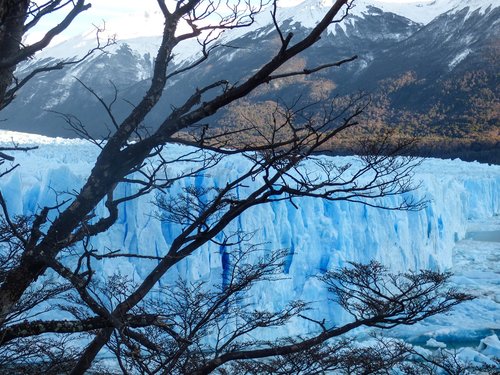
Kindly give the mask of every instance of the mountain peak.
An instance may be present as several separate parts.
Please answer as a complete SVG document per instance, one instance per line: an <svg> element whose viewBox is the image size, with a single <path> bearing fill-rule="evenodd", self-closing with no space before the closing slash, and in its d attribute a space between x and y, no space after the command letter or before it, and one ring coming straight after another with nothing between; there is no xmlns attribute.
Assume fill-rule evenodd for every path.
<svg viewBox="0 0 500 375"><path fill-rule="evenodd" d="M418 23L427 24L440 15L451 11L455 12L467 8L471 11L479 10L485 11L489 8L494 8L499 5L493 0L470 0L466 1L460 0L419 0L407 3L396 3L383 0L355 0L353 8L350 13L356 16L371 13L373 8L377 8L385 12L393 13L404 17ZM294 7L281 10L296 21L308 20L305 25L316 22L318 17L314 17L316 13L319 15L324 13L324 8L331 6L334 0L306 0Z"/></svg>

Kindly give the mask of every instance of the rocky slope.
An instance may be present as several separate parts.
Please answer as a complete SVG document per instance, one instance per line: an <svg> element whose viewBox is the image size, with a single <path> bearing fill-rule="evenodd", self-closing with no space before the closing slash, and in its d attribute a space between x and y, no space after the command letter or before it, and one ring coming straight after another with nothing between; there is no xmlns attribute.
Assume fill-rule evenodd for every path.
<svg viewBox="0 0 500 375"><path fill-rule="evenodd" d="M500 162L498 57L500 49L499 24L500 9L493 1L483 0L460 1L450 0L405 4L391 4L378 1L356 0L356 5L344 22L332 25L327 33L314 47L285 66L283 71L307 68L356 55L360 56L355 62L310 76L276 81L253 93L246 101L257 104L279 99L290 104L300 97L303 102L346 96L360 90L370 93L372 103L365 116L362 130L386 124L408 133L423 136L430 154L436 154L436 144L455 142L458 148L467 145L469 150L477 148L483 161ZM1 114L3 128L52 135L73 135L67 124L56 112L73 114L94 136L103 137L110 132L110 122L96 101L75 78L76 76L109 102L114 98L114 85L118 90L118 99L113 107L118 118L123 117L134 103L142 96L151 74L155 51L159 38L143 38L117 42L106 54L100 54L67 69L40 76L23 89L14 103ZM180 76L168 86L162 102L146 121L145 126L153 128L172 106L182 102L194 89L222 78L234 83L265 62L276 49L278 38L268 13L264 11L250 29L230 31L222 37L224 46L213 51L208 61L189 73ZM326 0L307 0L295 7L280 9L280 22L284 30L293 32L296 40L314 25L332 1ZM48 49L20 69L19 74L61 58L79 55L91 47L93 40L77 38ZM184 44L176 52L176 65L183 65L196 58L196 44ZM214 123L222 123L229 113L223 112L213 118ZM238 103L230 110L238 113Z"/></svg>

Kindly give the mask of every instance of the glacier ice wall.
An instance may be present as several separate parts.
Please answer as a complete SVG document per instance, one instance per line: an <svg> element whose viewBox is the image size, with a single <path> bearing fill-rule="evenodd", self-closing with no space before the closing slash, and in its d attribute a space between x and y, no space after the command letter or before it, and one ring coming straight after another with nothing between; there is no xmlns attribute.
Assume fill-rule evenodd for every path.
<svg viewBox="0 0 500 375"><path fill-rule="evenodd" d="M320 302L328 299L315 276L349 261L367 262L375 259L395 270L430 268L444 270L452 267L452 249L456 241L464 238L468 220L491 217L500 213L500 167L459 161L428 159L418 168L415 178L422 185L414 194L426 197L429 201L427 208L418 212L387 211L347 202L332 202L309 198L295 200L294 204L284 201L252 208L231 224L235 228L255 232L254 242L263 244L266 249L289 249L283 273L286 277L276 282L271 288L255 289L251 298L272 308L291 298L318 301L317 315L334 314L332 306ZM0 181L0 187L12 214L32 214L45 205L53 206L56 198L62 200L65 192L78 191L92 166L98 151L96 147L77 140L52 139L37 136L15 140L22 143L37 143L40 149L17 155L16 162L22 165ZM95 240L92 246L101 251L122 249L127 252L161 256L168 248L177 229L174 225L160 222L154 216L155 209L151 203L153 196L145 196L121 205L119 219L112 229ZM179 275L189 279L207 279L213 282L220 282L224 268L224 250L213 242L176 266L176 270L165 277L161 283L172 283ZM222 186L243 168L245 162L238 158L228 158L206 175L189 181L200 186ZM114 259L100 262L101 272L112 274L118 270L123 274L128 274L137 281L143 278L154 265L150 261ZM135 188L130 185L121 185L117 194L128 194ZM183 148L173 145L166 152L173 153L180 152ZM169 193L177 194L182 186L176 184ZM96 213L105 215L102 205ZM347 158L336 158L340 162L345 162ZM5 133L0 141L7 141Z"/></svg>

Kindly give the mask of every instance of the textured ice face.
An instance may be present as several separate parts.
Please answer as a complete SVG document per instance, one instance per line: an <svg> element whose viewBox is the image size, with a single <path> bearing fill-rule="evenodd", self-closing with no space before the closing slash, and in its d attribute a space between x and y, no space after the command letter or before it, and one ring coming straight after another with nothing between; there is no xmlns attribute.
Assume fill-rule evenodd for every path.
<svg viewBox="0 0 500 375"><path fill-rule="evenodd" d="M444 270L452 268L452 250L458 240L465 238L468 219L487 219L500 213L500 167L454 160L427 159L418 169L414 180L421 181L421 187L411 194L426 197L429 201L427 208L418 212L389 211L346 202L331 202L309 198L285 201L254 207L230 224L227 232L241 230L256 233L252 242L262 244L263 251L287 248L288 253L283 271L284 278L276 282L270 287L262 284L252 290L250 300L268 308L282 306L289 298L314 301L312 315L319 317L334 317L338 321L344 318L328 299L327 293L315 277L328 270L343 265L348 261L365 262L375 259L396 271L427 268ZM8 143L11 139L21 144L38 144L40 149L16 155L16 161L22 165L0 182L0 187L12 214L32 214L45 205L53 206L57 195L79 190L92 167L98 151L97 147L79 140L54 139L45 137L5 132L0 134L0 143ZM181 227L161 222L154 217L155 210L151 195L127 202L120 207L119 219L111 230L93 239L93 246L100 251L117 250L156 256L165 254ZM172 283L180 276L192 280L204 279L212 283L222 283L228 259L222 246L210 243L180 263L160 283L164 285ZM173 186L168 193L173 196L181 192L182 187L191 184L198 186L225 186L228 180L234 179L249 163L238 157L231 157L218 164L210 173ZM137 281L143 279L155 264L150 261L140 260L113 259L103 261L96 266L98 271L110 276L118 270ZM130 194L136 188L127 183L118 187L116 195ZM185 148L173 144L166 149L170 156L185 152ZM341 157L332 159L342 164L352 159ZM96 215L106 215L102 204L96 211ZM181 167L172 166L170 173L176 174ZM290 334L303 328L290 326Z"/></svg>
<svg viewBox="0 0 500 375"><path fill-rule="evenodd" d="M287 273L301 275L292 282L299 285L307 279L307 274L313 274L340 265L346 260L359 261L376 259L396 269L443 268L451 267L451 250L456 240L464 238L467 220L491 217L499 212L500 167L457 161L428 159L419 168L415 180L423 183L413 194L426 197L429 201L427 208L419 212L388 211L345 202L330 202L309 198L300 199L293 204L287 201L256 207L243 214L240 220L231 224L247 231L257 231L256 242L267 243L269 248L290 248ZM97 155L97 148L83 141L4 132L0 136L0 142L7 143L12 140L21 144L38 144L40 148L27 154L18 154L16 161L22 165L0 184L13 213L32 214L43 204L50 204L56 192L78 191L89 172ZM151 195L128 203L121 207L119 220L110 232L97 239L98 243L135 251L156 252L162 253L172 241L176 230L152 218ZM203 186L224 186L229 179L235 178L248 162L239 157L227 158L207 174L182 183ZM211 271L202 265L209 265L211 270L220 266L218 251L212 244L201 255L192 258L209 257L211 262L195 267L197 275ZM117 191L125 194L135 188L129 185L121 185ZM181 147L173 145L167 151L174 154L184 152ZM174 195L178 194L183 185L178 183L168 193ZM336 158L341 165L347 158ZM134 267L140 268L140 262L134 262Z"/></svg>

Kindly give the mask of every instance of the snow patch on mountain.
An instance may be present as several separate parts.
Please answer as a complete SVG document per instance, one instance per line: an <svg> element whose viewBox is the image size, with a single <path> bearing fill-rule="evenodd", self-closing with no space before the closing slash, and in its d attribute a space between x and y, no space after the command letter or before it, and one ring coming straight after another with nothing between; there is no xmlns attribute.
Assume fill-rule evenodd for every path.
<svg viewBox="0 0 500 375"><path fill-rule="evenodd" d="M423 0L406 3L401 3L389 2L382 0L354 0L353 7L349 12L350 15L361 17L372 14L377 10L387 13L392 13L406 18L421 24L427 24L440 15L449 12L455 12L468 7L470 12L478 10L484 13L489 9L496 8L498 4L491 0L471 0L467 1L455 0ZM291 19L305 27L313 27L324 16L325 12L335 2L332 0L307 0L302 2L294 7L279 9L279 18L282 20ZM339 14L340 19L345 12L344 7L344 13Z"/></svg>
<svg viewBox="0 0 500 375"><path fill-rule="evenodd" d="M467 57L472 51L472 50L468 48L461 52L451 61L450 62L448 66L449 66L450 70L454 69L457 65Z"/></svg>
<svg viewBox="0 0 500 375"><path fill-rule="evenodd" d="M468 7L470 11L479 9L484 12L489 8L493 8L499 5L491 0L470 0L466 1L458 0L442 0L418 1L407 3L389 3L382 0L368 1L370 0L356 0L354 13L369 13L370 7L375 7L380 9L384 12L390 12L404 17L421 24L427 24L440 15L449 12L455 12Z"/></svg>
<svg viewBox="0 0 500 375"><path fill-rule="evenodd" d="M96 47L97 43L94 38L88 38L84 35L74 37L42 51L36 55L36 61L46 60L75 60L82 57L91 50ZM150 56L151 61L156 55L161 42L161 36L152 37L151 36L122 40L117 40L115 44L108 46L103 52L99 51L95 51L89 59L90 61L102 53L108 53L115 54L123 45L127 45L135 56L139 58L146 56ZM192 61L199 57L202 49L196 40L188 40L180 43L174 50L174 63L179 63Z"/></svg>

